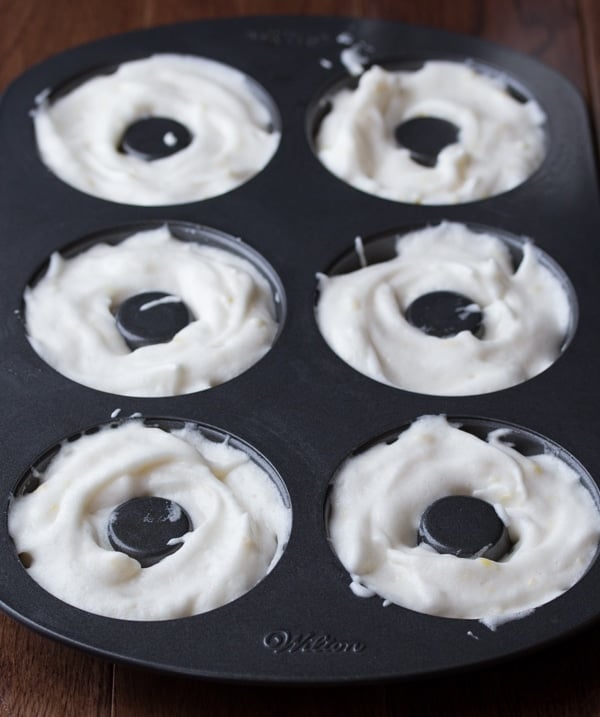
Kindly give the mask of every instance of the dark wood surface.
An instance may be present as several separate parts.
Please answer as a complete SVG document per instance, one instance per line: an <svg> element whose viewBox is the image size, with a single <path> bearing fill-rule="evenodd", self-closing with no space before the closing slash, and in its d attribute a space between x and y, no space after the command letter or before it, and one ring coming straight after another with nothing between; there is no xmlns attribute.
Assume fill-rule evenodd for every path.
<svg viewBox="0 0 600 717"><path fill-rule="evenodd" d="M106 717L205 715L223 717L231 715L337 715L376 717L417 714L426 717L441 715L540 716L600 717L600 625L533 655L501 665L453 677L373 687L305 688L278 688L226 685L160 675L104 662L41 637L6 617L0 615L0 717L86 717L91 714ZM70 0L0 0L0 89L29 66L60 50L111 34L170 22L245 14L273 13L355 15L416 23L484 37L532 55L562 72L579 88L588 102L597 134L600 126L600 2L596 0L353 0L243 0L195 2L191 0L91 0L81 3Z"/></svg>

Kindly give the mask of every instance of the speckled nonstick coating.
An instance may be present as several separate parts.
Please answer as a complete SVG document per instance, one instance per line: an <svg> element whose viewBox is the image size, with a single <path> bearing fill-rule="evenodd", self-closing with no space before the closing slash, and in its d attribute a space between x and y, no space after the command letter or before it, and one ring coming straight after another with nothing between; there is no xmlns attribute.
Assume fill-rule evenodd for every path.
<svg viewBox="0 0 600 717"><path fill-rule="evenodd" d="M600 612L600 564L597 560L580 582L556 600L492 632L478 622L434 617L352 595L348 576L327 544L324 509L328 485L341 460L365 443L402 427L424 413L481 418L519 425L549 438L575 456L597 481L600 475L599 396L600 222L592 147L584 103L570 84L553 71L528 58L480 40L401 24L364 20L271 17L201 22L125 34L73 49L32 68L7 89L0 105L0 236L3 263L0 386L3 399L0 550L0 603L6 612L44 634L114 660L195 676L261 682L336 682L407 678L474 666L521 653L573 632L596 619ZM222 608L190 618L160 622L120 621L82 612L45 593L21 567L6 527L10 496L33 462L66 437L109 420L115 408L145 416L193 420L228 432L250 444L272 464L289 490L293 511L291 540L279 564L254 590ZM27 342L21 314L23 290L51 253L99 231L157 220L179 220L199 223L241 238L271 264L285 287L287 309L283 331L268 356L233 381L204 392L169 398L126 398L83 387L59 375L39 358ZM389 388L355 372L328 349L314 320L315 277L351 249L354 239L442 220L476 223L531 238L563 268L576 289L580 319L574 339L563 356L544 373L514 388L474 397L440 398ZM271 94L282 118L282 142L272 161L260 175L229 194L187 205L149 208L121 205L82 194L54 177L38 159L29 113L39 92L59 86L84 72L157 52L194 53L224 62L247 72ZM308 135L317 97L345 74L336 37L342 30L371 45L373 62L468 57L504 71L540 101L548 116L548 155L541 169L521 187L495 198L457 206L412 206L373 197L347 186L323 168L311 150ZM321 67L320 58L332 60L333 69Z"/></svg>

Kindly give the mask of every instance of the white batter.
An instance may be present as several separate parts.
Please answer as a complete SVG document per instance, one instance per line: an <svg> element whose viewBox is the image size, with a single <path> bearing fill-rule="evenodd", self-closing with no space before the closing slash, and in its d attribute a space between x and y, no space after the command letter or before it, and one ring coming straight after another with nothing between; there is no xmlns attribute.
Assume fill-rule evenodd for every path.
<svg viewBox="0 0 600 717"><path fill-rule="evenodd" d="M43 101L33 114L38 147L44 163L63 181L88 194L122 203L140 205L159 205L191 202L222 194L242 184L262 170L276 150L281 135L270 128L271 117L268 109L256 96L245 75L231 67L204 58L166 54L124 63L111 75L93 77L54 102ZM186 127L193 137L189 146L165 158L148 161L118 151L120 142L128 126L141 119L150 116L171 118ZM165 136L166 145L173 139Z"/></svg>
<svg viewBox="0 0 600 717"><path fill-rule="evenodd" d="M489 197L508 190L522 183L541 165L545 152L544 113L536 101L519 102L507 93L500 80L477 72L467 65L451 62L431 61L415 72L389 72L376 65L364 73L356 90L343 89L331 98L332 109L322 121L316 140L317 154L325 166L336 175L358 189L387 199L418 204L453 204ZM416 117L432 117L448 121L459 129L457 142L446 146L440 153L435 167L425 167L412 160L409 150L397 144L394 132L398 125Z"/></svg>
<svg viewBox="0 0 600 717"><path fill-rule="evenodd" d="M137 620L159 620L184 617L214 609L243 595L265 576L279 560L288 539L292 517L272 479L244 453L225 444L209 441L191 426L172 434L131 420L117 428L107 428L64 444L42 476L42 484L32 493L14 499L9 510L9 530L18 552L30 555L29 574L49 593L78 608L110 617ZM111 512L125 501L137 496L159 496L176 502L188 513L193 529L181 538L182 547L153 566L144 568L134 559L112 549L106 533Z"/></svg>
<svg viewBox="0 0 600 717"><path fill-rule="evenodd" d="M449 424L443 416L426 416L416 421L392 444L381 443L346 461L336 476L331 498L330 536L333 548L353 579L352 586L358 596L377 594L394 603L422 613L457 618L480 618L492 625L549 601L570 588L583 575L595 555L600 537L600 515L590 494L572 468L553 454L524 457L501 440L503 431L494 431L485 442ZM425 543L417 544L418 528L422 514L434 500L451 495L473 495L492 504L507 527L514 548L498 562L483 558L466 559L439 553Z"/></svg>
<svg viewBox="0 0 600 717"><path fill-rule="evenodd" d="M327 343L343 360L362 373L386 384L421 393L441 395L481 394L515 385L542 372L556 360L572 320L569 299L561 281L539 261L539 251L529 243L524 244L522 261L515 273L506 244L492 235L475 233L460 223L444 223L398 237L397 257L347 274L330 277L319 276L320 296L316 311L318 325ZM428 335L408 322L404 313L414 300L429 293L443 290L452 291L470 298L483 312L484 333L480 340L467 330L445 339Z"/></svg>
<svg viewBox="0 0 600 717"><path fill-rule="evenodd" d="M225 250L172 238L166 226L158 229L138 233L116 245L98 244L68 260L53 253L46 275L25 293L26 321L29 340L39 355L56 370L81 384L116 394L149 397L177 395L203 390L229 380L246 370L269 350L277 331L272 293L267 281L249 262ZM120 334L113 314L126 298L148 291L159 291L178 297L188 305L194 319L168 342L146 346L131 351Z"/></svg>

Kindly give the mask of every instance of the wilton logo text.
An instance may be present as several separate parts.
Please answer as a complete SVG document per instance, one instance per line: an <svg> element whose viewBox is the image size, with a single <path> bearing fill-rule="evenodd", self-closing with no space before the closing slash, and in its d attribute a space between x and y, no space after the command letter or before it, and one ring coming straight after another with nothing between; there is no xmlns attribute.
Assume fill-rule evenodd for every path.
<svg viewBox="0 0 600 717"><path fill-rule="evenodd" d="M360 653L367 647L364 643L357 641L349 641L339 640L332 636L324 634L319 635L313 632L294 635L288 630L278 630L267 634L263 639L263 645L267 648L272 650L275 654L300 652L305 653Z"/></svg>

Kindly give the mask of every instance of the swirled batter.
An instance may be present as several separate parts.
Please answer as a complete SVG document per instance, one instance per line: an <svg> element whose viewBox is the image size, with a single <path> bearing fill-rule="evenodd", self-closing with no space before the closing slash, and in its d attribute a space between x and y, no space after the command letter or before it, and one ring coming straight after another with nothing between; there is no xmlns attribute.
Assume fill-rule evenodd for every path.
<svg viewBox="0 0 600 717"><path fill-rule="evenodd" d="M419 612L447 617L483 619L491 624L546 603L570 588L588 568L596 552L600 535L600 514L591 495L573 469L555 455L545 454L525 457L502 441L503 430L491 432L486 442L448 423L443 416L425 416L414 422L395 442L379 444L347 460L336 475L331 496L330 536L334 550L353 579L353 588L358 595L377 594L396 604ZM439 553L426 544L416 542L421 515L432 502L448 495L473 495L492 504L507 527L514 548L498 562L483 558L467 559Z"/></svg>
<svg viewBox="0 0 600 717"><path fill-rule="evenodd" d="M343 360L362 373L386 384L426 394L449 395L481 394L518 384L542 372L557 359L572 320L569 299L561 282L539 259L539 251L529 243L524 243L522 260L515 272L507 245L494 236L474 232L459 223L444 223L399 237L396 247L397 257L347 274L319 278L320 295L316 315L320 330L328 344ZM483 335L479 339L468 330L443 338L429 335L408 322L404 314L414 300L429 293L443 290L455 292L470 298L483 314Z"/></svg>
<svg viewBox="0 0 600 717"><path fill-rule="evenodd" d="M53 253L46 275L25 293L26 321L29 340L39 355L56 370L79 383L101 390L128 396L164 396L184 394L209 388L237 376L261 358L271 346L277 330L272 292L265 278L246 260L225 250L173 238L167 227L137 233L116 245L99 244L69 259ZM148 291L160 291L180 298L190 309L194 319L169 341L130 350L118 329L114 314L118 306L127 298Z"/></svg>
<svg viewBox="0 0 600 717"><path fill-rule="evenodd" d="M316 138L316 151L323 164L333 173L353 186L371 194L398 201L420 204L453 204L489 197L506 191L522 183L540 166L545 154L544 124L546 116L534 100L521 103L508 94L499 80L482 74L467 65L453 62L431 61L415 72L391 72L375 65L363 74L356 90L343 89L330 98L332 109L323 119ZM411 158L411 152L396 141L395 131L403 122L419 117L431 117L447 121L459 129L457 141L445 146L438 155L435 167L423 166Z"/></svg>
<svg viewBox="0 0 600 717"><path fill-rule="evenodd" d="M191 56L166 54L124 63L112 74L92 78L53 102L43 101L33 114L37 144L43 161L60 179L83 192L116 202L139 205L157 205L185 203L219 195L242 184L262 170L276 150L281 135L272 129L270 111L257 97L245 75L231 67L208 59ZM191 133L192 141L187 147L167 157L148 161L121 151L120 144L127 127L146 117L165 117L177 121ZM174 139L166 133L164 141L167 145Z"/></svg>
<svg viewBox="0 0 600 717"><path fill-rule="evenodd" d="M219 607L246 593L270 571L282 554L291 528L291 511L286 507L274 482L245 453L224 443L213 443L191 426L171 433L130 420L116 428L105 428L71 442L65 442L42 475L39 487L33 492L13 499L9 513L9 530L18 552L28 554L30 576L51 594L78 608L110 617L137 620L159 620L189 616ZM182 547L150 567L142 568L137 560L111 548L106 531L112 511L127 500L140 496L157 496L177 502L189 515L193 529L181 537Z"/></svg>

